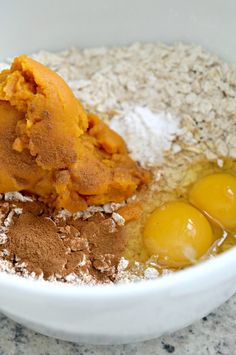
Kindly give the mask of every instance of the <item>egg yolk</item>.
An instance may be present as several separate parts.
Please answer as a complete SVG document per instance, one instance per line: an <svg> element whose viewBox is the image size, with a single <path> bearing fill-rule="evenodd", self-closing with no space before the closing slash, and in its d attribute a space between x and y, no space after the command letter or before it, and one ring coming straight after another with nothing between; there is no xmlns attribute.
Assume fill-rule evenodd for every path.
<svg viewBox="0 0 236 355"><path fill-rule="evenodd" d="M232 175L225 173L219 173L206 176L195 183L191 189L189 195L189 199L192 204L199 209L203 211L207 215L220 224L224 227L231 230L236 230L236 178Z"/></svg>
<svg viewBox="0 0 236 355"><path fill-rule="evenodd" d="M143 236L145 245L149 254L158 256L158 260L160 264L170 267L180 267L192 264L198 259L206 253L214 241L212 229L210 224L204 215L188 203L180 202L169 202L153 211L146 223Z"/></svg>

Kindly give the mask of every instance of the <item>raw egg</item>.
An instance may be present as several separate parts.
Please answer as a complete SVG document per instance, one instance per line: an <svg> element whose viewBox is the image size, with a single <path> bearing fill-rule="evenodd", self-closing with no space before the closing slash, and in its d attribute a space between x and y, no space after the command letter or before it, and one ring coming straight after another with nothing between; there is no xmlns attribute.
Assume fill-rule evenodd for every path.
<svg viewBox="0 0 236 355"><path fill-rule="evenodd" d="M189 195L189 199L192 204L221 225L226 228L235 231L236 227L236 177L230 174L226 173L216 173L202 178L194 184L190 191Z"/></svg>
<svg viewBox="0 0 236 355"><path fill-rule="evenodd" d="M159 263L168 267L180 267L192 264L196 261L208 251L214 241L214 238L211 226L206 217L197 209L189 204L184 202L169 202L158 208L153 211L147 221L144 228L144 243L148 251L149 255L157 255Z"/></svg>

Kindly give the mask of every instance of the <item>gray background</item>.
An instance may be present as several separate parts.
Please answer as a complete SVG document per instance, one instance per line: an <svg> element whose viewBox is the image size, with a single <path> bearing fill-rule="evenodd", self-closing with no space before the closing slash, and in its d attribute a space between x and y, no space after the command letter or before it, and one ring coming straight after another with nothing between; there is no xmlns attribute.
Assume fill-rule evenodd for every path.
<svg viewBox="0 0 236 355"><path fill-rule="evenodd" d="M193 325L170 336L164 336L158 339L136 344L109 346L80 345L57 340L40 335L23 327L8 319L4 316L0 314L0 355L65 355L63 354L88 355L92 354L99 355L165 355L171 354L178 355L183 355L187 354L192 355L236 355L236 295L213 313Z"/></svg>

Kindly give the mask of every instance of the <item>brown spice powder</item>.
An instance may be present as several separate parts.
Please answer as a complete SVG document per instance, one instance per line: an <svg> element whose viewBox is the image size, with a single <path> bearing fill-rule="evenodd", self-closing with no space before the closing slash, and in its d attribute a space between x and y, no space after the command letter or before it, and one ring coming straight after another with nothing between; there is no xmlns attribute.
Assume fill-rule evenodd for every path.
<svg viewBox="0 0 236 355"><path fill-rule="evenodd" d="M10 208L21 208L23 213L13 216L12 222L7 231L7 240L5 244L0 245L0 251L7 250L8 254L2 257L2 258L11 262L17 269L19 262L25 265L29 273L33 272L38 276L43 275L43 279L51 279L52 277L63 281L67 280L68 275L73 275L81 279L88 276L96 283L104 283L114 281L117 270L117 266L124 248L124 238L122 234L121 228L116 225L110 214L101 213L97 213L85 220L81 219L74 219L71 217L58 218L54 211L45 206L44 203L37 201L29 202L10 201L6 202L0 201L0 211L6 218Z"/></svg>
<svg viewBox="0 0 236 355"><path fill-rule="evenodd" d="M66 249L62 241L57 234L57 229L54 223L48 218L35 216L30 213L24 213L17 218L16 218L8 233L9 242L7 248L10 252L10 255L13 259L15 255L23 261L27 263L29 270L39 274L43 271L44 275L46 278L57 272L60 272L64 267L67 261L66 254Z"/></svg>

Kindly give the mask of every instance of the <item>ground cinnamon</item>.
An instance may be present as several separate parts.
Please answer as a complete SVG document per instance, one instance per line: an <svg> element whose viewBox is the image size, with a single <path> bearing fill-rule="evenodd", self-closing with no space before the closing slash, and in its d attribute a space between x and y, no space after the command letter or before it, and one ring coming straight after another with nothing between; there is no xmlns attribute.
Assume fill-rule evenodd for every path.
<svg viewBox="0 0 236 355"><path fill-rule="evenodd" d="M6 242L0 245L0 250L4 259L10 261L18 272L21 266L29 273L33 273L46 279L59 279L66 281L74 277L83 280L87 278L89 282L104 283L113 281L115 277L118 263L124 247L124 238L122 234L122 228L117 225L109 213L96 213L86 219L75 219L71 216L67 217L59 217L55 212L38 200L30 202L10 201L0 201L0 210L3 224L11 210L18 209L18 214L14 214L11 222L6 232L7 238Z"/></svg>
<svg viewBox="0 0 236 355"><path fill-rule="evenodd" d="M43 271L45 278L47 278L56 272L61 272L67 263L66 253L66 249L62 241L57 234L57 229L54 223L49 218L40 216L35 216L31 213L26 212L15 219L9 230L8 236L9 240L7 248L10 253L10 257L14 259L15 255L24 262L26 262L29 270L39 274Z"/></svg>

